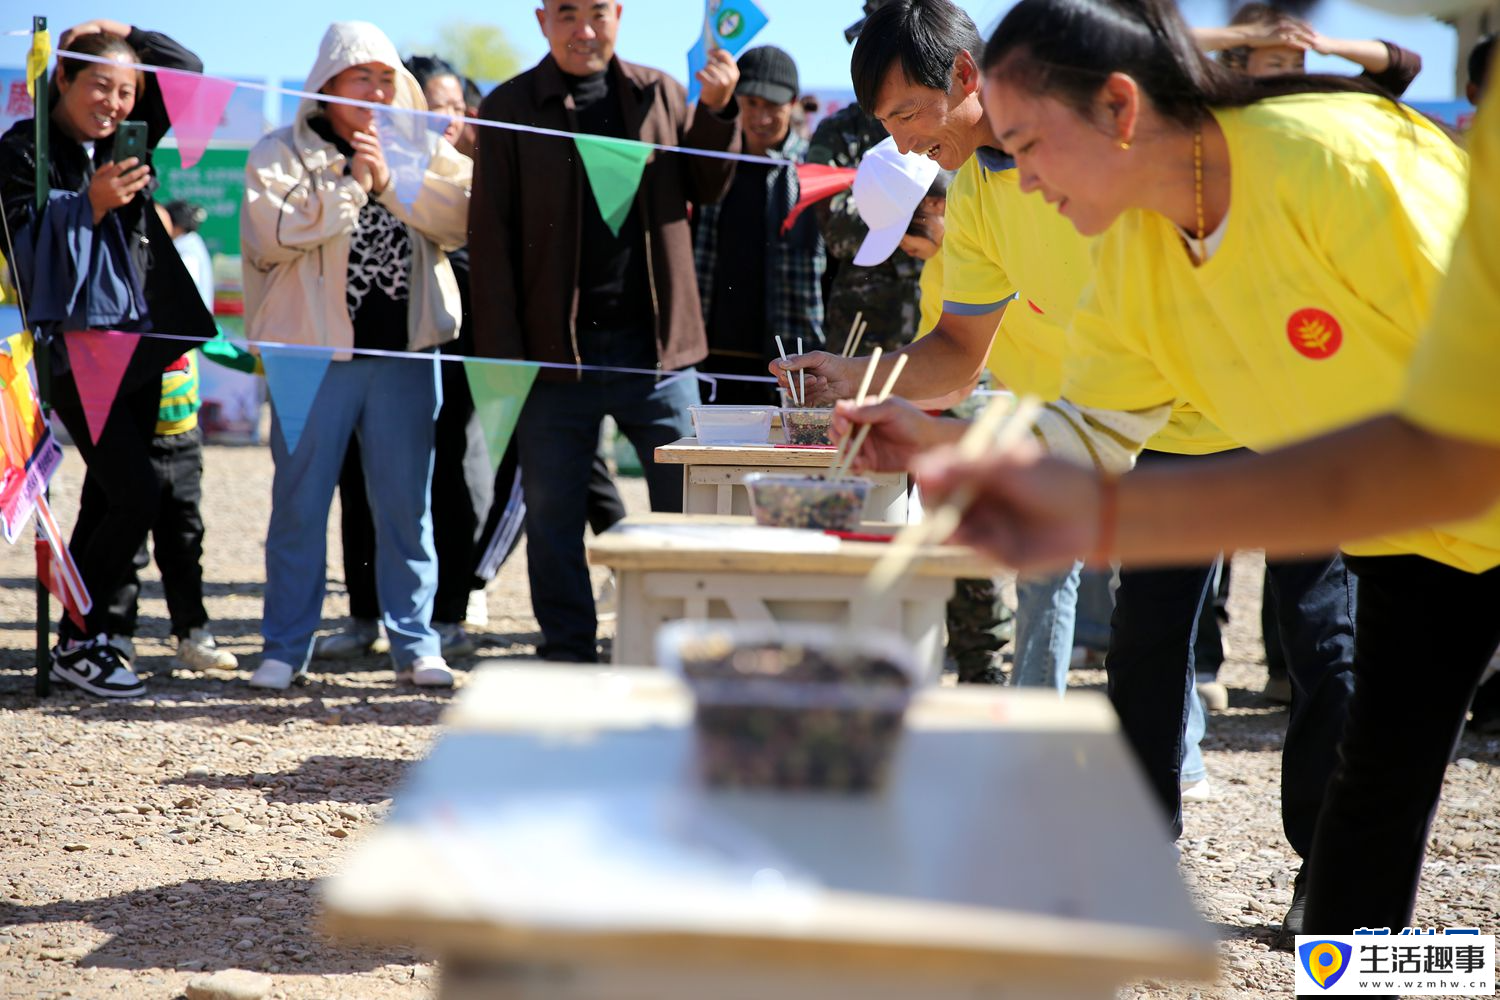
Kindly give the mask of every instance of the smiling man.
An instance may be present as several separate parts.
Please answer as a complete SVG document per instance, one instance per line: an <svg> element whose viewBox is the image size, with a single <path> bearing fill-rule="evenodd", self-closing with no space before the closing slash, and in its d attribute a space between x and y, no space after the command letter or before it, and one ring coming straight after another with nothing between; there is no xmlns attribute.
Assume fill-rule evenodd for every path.
<svg viewBox="0 0 1500 1000"><path fill-rule="evenodd" d="M900 152L926 154L946 169L959 171L948 192L941 317L932 333L898 352L911 356L896 391L906 398L945 402L965 393L986 364L1005 387L1051 399L1059 393L1067 317L1088 276L1088 247L1069 224L1040 200L1022 198L1011 162L996 147L980 101L983 79L976 60L983 43L970 17L948 0L892 0L869 14L854 50L851 71L859 104L887 129ZM1024 577L1018 583L1013 684L1064 689L1072 649L1079 571ZM853 396L865 363L816 351L791 360L791 370L805 366L822 402ZM1019 286L1027 300L1019 308L1006 308ZM930 427L937 432L951 425L934 421Z"/></svg>
<svg viewBox="0 0 1500 1000"><path fill-rule="evenodd" d="M695 379L606 374L599 367L642 369L663 374L689 370L707 354L689 227L689 203L717 202L731 185L734 161L654 151L646 163L625 217L606 221L591 188L605 179L587 174L576 144L564 138L483 127L478 138L476 176L469 220L474 344L479 355L584 367L542 369L521 414L516 433L524 489L532 603L544 636L537 653L547 660L596 662L596 616L583 545L590 476L604 415L611 415L641 456L654 510L681 510L681 473L653 462L655 448L692 433L688 406L698 401ZM614 54L623 12L619 4L594 0L547 0L535 14L550 51L537 66L500 86L482 102L479 117L568 132L705 150L740 151L739 106L732 100L740 74L732 57L717 49L698 75L702 99L690 110L684 87L664 72L623 61Z"/></svg>

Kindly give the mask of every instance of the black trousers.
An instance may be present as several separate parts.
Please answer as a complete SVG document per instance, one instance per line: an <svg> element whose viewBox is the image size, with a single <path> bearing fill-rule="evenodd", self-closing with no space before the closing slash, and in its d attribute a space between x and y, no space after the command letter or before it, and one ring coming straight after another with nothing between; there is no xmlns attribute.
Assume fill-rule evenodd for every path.
<svg viewBox="0 0 1500 1000"><path fill-rule="evenodd" d="M203 455L201 430L197 427L181 434L155 436L150 451L160 484L160 500L157 518L151 529L151 546L160 572L173 635L182 638L207 624L208 616L203 602L202 563L204 528L200 510ZM126 578L111 594L97 596L108 599L108 633L132 636L136 633L140 583L138 573L151 562L151 551L143 538Z"/></svg>
<svg viewBox="0 0 1500 1000"><path fill-rule="evenodd" d="M1347 557L1348 567L1358 577L1359 602L1355 659L1356 684L1334 774L1328 787L1310 860L1306 934L1348 934L1360 927L1399 929L1409 925L1413 913L1427 838L1438 803L1444 776L1480 676L1500 642L1500 568L1473 575L1418 556Z"/></svg>
<svg viewBox="0 0 1500 1000"><path fill-rule="evenodd" d="M79 514L68 546L93 602L81 632L64 613L59 625L60 639L77 640L107 632L110 597L133 572L133 561L157 518L160 501L159 479L151 455L161 391L159 378L119 391L96 444L90 438L85 414L70 376L60 377L54 409L68 431L87 468L82 487Z"/></svg>
<svg viewBox="0 0 1500 1000"><path fill-rule="evenodd" d="M1180 784L1183 737L1191 697L1196 696L1194 649L1202 604L1211 599L1212 563L1198 566L1143 570L1122 565L1106 662L1109 693L1125 733L1177 837L1182 831ZM1269 560L1266 570L1276 594L1284 650L1291 670L1294 692L1282 762L1282 811L1284 831L1291 846L1303 857L1308 857L1327 782L1333 770L1353 681L1355 589L1340 557L1334 556L1302 561ZM1191 457L1145 451L1142 464L1193 461Z"/></svg>

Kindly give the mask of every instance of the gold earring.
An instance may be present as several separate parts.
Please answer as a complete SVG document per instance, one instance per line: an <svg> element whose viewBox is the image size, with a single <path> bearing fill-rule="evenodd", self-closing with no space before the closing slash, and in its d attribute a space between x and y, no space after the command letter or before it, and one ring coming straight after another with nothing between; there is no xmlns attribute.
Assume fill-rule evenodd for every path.
<svg viewBox="0 0 1500 1000"><path fill-rule="evenodd" d="M1123 151L1128 151L1131 147L1131 141L1124 139L1120 139L1117 143L1118 148Z"/></svg>

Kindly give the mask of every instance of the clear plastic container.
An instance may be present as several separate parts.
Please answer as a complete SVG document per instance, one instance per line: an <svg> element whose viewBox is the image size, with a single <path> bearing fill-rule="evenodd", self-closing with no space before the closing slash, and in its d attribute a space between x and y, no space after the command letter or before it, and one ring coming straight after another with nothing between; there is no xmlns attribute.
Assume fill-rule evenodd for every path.
<svg viewBox="0 0 1500 1000"><path fill-rule="evenodd" d="M769 442L772 417L777 408L773 406L700 405L690 407L697 439L700 444L765 444Z"/></svg>
<svg viewBox="0 0 1500 1000"><path fill-rule="evenodd" d="M820 475L769 473L750 473L744 479L749 493L752 513L758 525L840 531L854 531L859 528L868 495L873 485L870 480L856 477L829 479Z"/></svg>
<svg viewBox="0 0 1500 1000"><path fill-rule="evenodd" d="M833 411L832 408L806 408L786 407L781 410L782 425L784 429L785 443L794 445L832 445L830 434Z"/></svg>
<svg viewBox="0 0 1500 1000"><path fill-rule="evenodd" d="M697 761L701 776L710 786L859 793L882 787L903 729L904 714L923 676L910 645L897 633L865 630L857 633L834 625L685 621L668 624L657 636L657 662L682 678L694 694Z"/></svg>

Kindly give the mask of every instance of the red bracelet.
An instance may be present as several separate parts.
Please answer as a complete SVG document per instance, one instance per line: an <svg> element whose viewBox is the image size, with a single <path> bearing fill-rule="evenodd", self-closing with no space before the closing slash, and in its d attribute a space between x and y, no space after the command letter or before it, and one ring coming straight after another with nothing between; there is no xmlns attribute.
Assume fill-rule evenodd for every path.
<svg viewBox="0 0 1500 1000"><path fill-rule="evenodd" d="M1088 559L1089 563L1096 566L1106 566L1113 560L1118 524L1118 489L1119 477L1105 472L1099 479L1099 515L1097 527L1095 550Z"/></svg>

